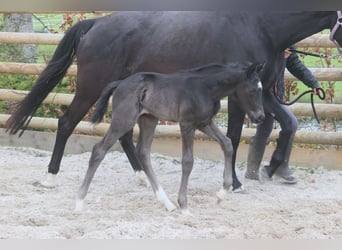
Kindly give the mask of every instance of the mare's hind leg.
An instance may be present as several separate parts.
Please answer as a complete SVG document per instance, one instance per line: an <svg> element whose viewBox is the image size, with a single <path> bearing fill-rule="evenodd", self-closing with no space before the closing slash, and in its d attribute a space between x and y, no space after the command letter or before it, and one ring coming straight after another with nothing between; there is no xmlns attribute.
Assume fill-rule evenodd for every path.
<svg viewBox="0 0 342 250"><path fill-rule="evenodd" d="M211 123L205 127L200 129L200 130L219 143L222 149L223 150L225 163L224 164L223 183L223 187L217 194L219 201L223 199L232 185L233 181L232 172L232 161L233 149L231 141L228 137L223 134L222 133L217 126L212 120Z"/></svg>
<svg viewBox="0 0 342 250"><path fill-rule="evenodd" d="M76 94L72 102L67 111L58 121L58 128L54 147L51 159L48 165L48 173L45 181L41 183L43 186L50 187L55 187L55 180L56 176L59 171L61 161L64 151L66 143L72 132L76 126L79 122L84 116L93 104L95 103L97 96L94 95L93 97L85 98L80 94Z"/></svg>
<svg viewBox="0 0 342 250"><path fill-rule="evenodd" d="M152 142L155 128L158 122L158 119L150 115L144 115L139 118L138 122L140 130L138 141L136 149L136 153L139 160L143 167L143 169L151 184L153 190L158 200L163 203L165 207L168 211L172 211L176 209L175 205L170 201L165 192L158 182L151 165L150 152Z"/></svg>
<svg viewBox="0 0 342 250"><path fill-rule="evenodd" d="M135 173L137 182L142 185L148 186L148 182L145 175L143 170L138 160L137 159L135 152L136 151L135 147L133 143L133 130L130 130L130 131L120 138L120 143L122 147L128 158Z"/></svg>
<svg viewBox="0 0 342 250"><path fill-rule="evenodd" d="M193 156L193 144L195 132L195 130L192 126L183 124L180 124L181 131L182 137L182 172L181 183L179 192L178 197L178 202L180 207L183 214L190 214L187 204L187 189L188 185L189 177L193 168L194 159Z"/></svg>
<svg viewBox="0 0 342 250"><path fill-rule="evenodd" d="M58 126L56 138L51 159L48 165L48 172L46 178L41 184L46 187L55 187L56 183L56 176L59 171L60 167L61 160L64 152L66 143L73 131L76 126L81 120L96 101L100 95L102 88L98 86L94 89L87 91L84 86L90 82L82 81L82 87L79 80L78 82L79 88L77 91L73 100L65 114L59 118L58 122ZM139 163L136 159L134 152L135 150L132 138L129 134L127 138L126 135L122 137L125 142L121 144L131 164L135 170L142 169Z"/></svg>

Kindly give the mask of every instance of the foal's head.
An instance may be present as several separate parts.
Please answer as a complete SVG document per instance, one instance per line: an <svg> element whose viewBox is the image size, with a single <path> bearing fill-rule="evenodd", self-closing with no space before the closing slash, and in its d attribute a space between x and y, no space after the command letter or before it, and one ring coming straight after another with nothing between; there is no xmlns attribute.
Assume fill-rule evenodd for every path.
<svg viewBox="0 0 342 250"><path fill-rule="evenodd" d="M252 121L254 123L259 123L263 121L265 117L262 98L262 84L260 79L259 74L263 67L263 64L253 63L255 64L248 64L245 70L245 75L244 79L238 85L236 89L235 94L238 98L239 102L244 110Z"/></svg>

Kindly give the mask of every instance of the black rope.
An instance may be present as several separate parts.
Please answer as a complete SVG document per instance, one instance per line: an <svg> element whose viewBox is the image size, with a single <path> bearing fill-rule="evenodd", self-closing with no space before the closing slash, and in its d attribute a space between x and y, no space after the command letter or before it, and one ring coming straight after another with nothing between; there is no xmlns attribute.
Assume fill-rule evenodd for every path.
<svg viewBox="0 0 342 250"><path fill-rule="evenodd" d="M305 95L310 93L311 95L310 100L311 98L311 104L314 116L319 125L320 123L320 121L317 114L314 104L314 94L313 90L308 90L302 93L292 101L290 102L285 102L280 99L277 94L277 84L275 84L274 87L274 95L278 102L281 104L289 106L294 104L295 103L301 98ZM316 94L319 98L320 100L324 100L326 95L324 90L321 88L315 88L316 92Z"/></svg>
<svg viewBox="0 0 342 250"><path fill-rule="evenodd" d="M318 54L312 53L301 51L294 49L289 49L290 52L293 52L306 55L317 57L329 59L327 58L331 58L329 56L322 54Z"/></svg>
<svg viewBox="0 0 342 250"><path fill-rule="evenodd" d="M294 99L293 101L289 102L285 102L280 99L277 94L277 85L278 81L275 85L274 83L274 93L275 97L279 103L289 106L295 103L301 98L305 95L310 93L311 95L310 100L311 98L311 104L314 115L315 118L318 123L319 124L320 124L320 120L318 118L316 110L314 104L314 94L313 90L308 90L304 92ZM322 54L318 54L301 51L294 49L289 49L290 52L293 52L311 56L328 59L331 58L333 57ZM315 88L316 92L316 95L321 99L319 100L324 100L326 95L324 90L321 88Z"/></svg>

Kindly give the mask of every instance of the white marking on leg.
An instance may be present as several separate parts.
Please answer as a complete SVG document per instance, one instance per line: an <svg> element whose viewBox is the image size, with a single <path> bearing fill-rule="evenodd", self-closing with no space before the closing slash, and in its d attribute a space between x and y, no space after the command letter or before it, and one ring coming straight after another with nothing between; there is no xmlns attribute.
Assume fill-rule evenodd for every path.
<svg viewBox="0 0 342 250"><path fill-rule="evenodd" d="M151 185L150 184L145 173L143 172L145 171L136 171L135 174L135 178L138 185L145 186L147 187Z"/></svg>
<svg viewBox="0 0 342 250"><path fill-rule="evenodd" d="M78 199L77 197L75 205L75 210L73 211L77 212L81 212L83 210L84 206L84 200Z"/></svg>
<svg viewBox="0 0 342 250"><path fill-rule="evenodd" d="M56 186L56 176L55 174L47 173L46 178L46 180L42 182L41 181L41 185L45 187L52 188Z"/></svg>
<svg viewBox="0 0 342 250"><path fill-rule="evenodd" d="M170 212L176 209L177 207L170 201L165 192L161 187L158 187L157 191L156 192L156 196L159 201L163 203L167 210L168 211Z"/></svg>
<svg viewBox="0 0 342 250"><path fill-rule="evenodd" d="M234 193L246 194L247 193L246 189L242 186L240 186L240 187L233 190L233 194Z"/></svg>
<svg viewBox="0 0 342 250"><path fill-rule="evenodd" d="M186 209L182 209L181 212L182 215L185 216L193 216L193 215L187 207Z"/></svg>

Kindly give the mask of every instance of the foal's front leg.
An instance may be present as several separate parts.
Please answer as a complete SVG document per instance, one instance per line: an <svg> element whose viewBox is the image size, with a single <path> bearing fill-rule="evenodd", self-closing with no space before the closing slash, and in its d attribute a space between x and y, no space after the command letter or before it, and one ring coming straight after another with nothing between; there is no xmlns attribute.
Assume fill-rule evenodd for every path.
<svg viewBox="0 0 342 250"><path fill-rule="evenodd" d="M201 131L219 143L223 151L224 155L225 164L223 176L223 187L217 194L217 196L220 202L227 194L228 189L229 190L232 185L233 181L232 164L232 159L233 149L231 141L228 137L224 135L213 121L211 121L211 123L203 128L200 129Z"/></svg>
<svg viewBox="0 0 342 250"><path fill-rule="evenodd" d="M182 138L182 172L181 183L178 198L178 202L181 209L182 213L186 215L190 214L190 213L187 206L187 189L189 177L192 170L194 161L193 154L193 144L195 132L195 130L192 126L181 124L180 125L181 132Z"/></svg>

